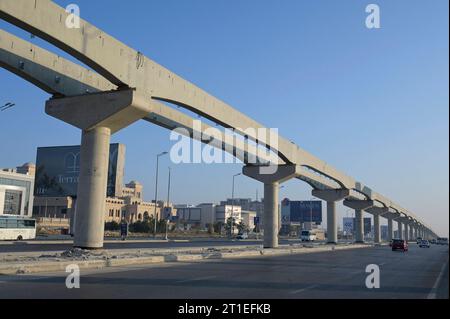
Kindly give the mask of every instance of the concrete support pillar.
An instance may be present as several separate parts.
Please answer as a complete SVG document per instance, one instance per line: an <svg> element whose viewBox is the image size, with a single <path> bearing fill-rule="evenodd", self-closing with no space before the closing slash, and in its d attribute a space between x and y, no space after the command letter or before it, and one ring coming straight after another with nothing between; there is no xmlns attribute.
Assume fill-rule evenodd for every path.
<svg viewBox="0 0 450 319"><path fill-rule="evenodd" d="M278 243L279 217L278 219L279 212L278 208L279 186L279 182L271 183L264 184L264 248L274 248L278 247Z"/></svg>
<svg viewBox="0 0 450 319"><path fill-rule="evenodd" d="M109 128L99 127L88 131L83 131L82 136L80 160L80 171L78 187L77 210L76 209L74 246L77 247L91 249L102 248L104 237L104 221L106 194L109 162L109 152L111 131Z"/></svg>
<svg viewBox="0 0 450 319"><path fill-rule="evenodd" d="M414 240L416 240L418 236L417 226L415 226L414 229Z"/></svg>
<svg viewBox="0 0 450 319"><path fill-rule="evenodd" d="M355 242L358 243L363 243L364 241L364 226L363 211L361 210L355 210Z"/></svg>
<svg viewBox="0 0 450 319"><path fill-rule="evenodd" d="M381 243L381 237L380 220L380 216L379 214L375 214L374 217L374 242L377 243Z"/></svg>
<svg viewBox="0 0 450 319"><path fill-rule="evenodd" d="M404 239L405 241L409 241L409 226L407 222L404 225Z"/></svg>
<svg viewBox="0 0 450 319"><path fill-rule="evenodd" d="M398 221L398 239L404 239L403 232L403 226L402 222Z"/></svg>
<svg viewBox="0 0 450 319"><path fill-rule="evenodd" d="M327 202L327 244L337 244L338 242L337 217L336 214L336 202L342 200L346 198L350 195L350 191L347 189L335 189L331 190L313 190L312 195L323 200Z"/></svg>
<svg viewBox="0 0 450 319"><path fill-rule="evenodd" d="M327 243L332 244L337 244L338 240L337 227L336 203L335 201L327 201Z"/></svg>
<svg viewBox="0 0 450 319"><path fill-rule="evenodd" d="M264 214L263 218L264 238L263 242L264 248L277 248L278 244L279 224L280 224L279 215L281 213L279 207L279 185L298 176L301 168L295 165L280 165L278 166L265 167L253 166L246 166L242 169L244 175L264 183Z"/></svg>
<svg viewBox="0 0 450 319"><path fill-rule="evenodd" d="M392 218L389 218L388 221L388 241L391 241L394 237L393 221Z"/></svg>
<svg viewBox="0 0 450 319"><path fill-rule="evenodd" d="M414 227L411 225L409 225L409 240L415 240L414 235Z"/></svg>

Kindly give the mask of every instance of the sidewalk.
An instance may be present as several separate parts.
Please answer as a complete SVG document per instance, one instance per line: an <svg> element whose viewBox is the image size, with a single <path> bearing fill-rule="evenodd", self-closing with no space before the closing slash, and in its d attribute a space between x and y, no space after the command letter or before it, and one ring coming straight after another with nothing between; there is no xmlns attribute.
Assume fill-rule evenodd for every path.
<svg viewBox="0 0 450 319"><path fill-rule="evenodd" d="M140 265L160 263L186 262L190 262L213 259L245 258L271 256L281 256L293 254L299 254L323 252L339 250L369 248L375 246L370 244L354 245L333 245L311 246L298 244L300 245L284 245L274 249L264 249L253 246L222 246L218 248L195 247L177 248L169 249L165 248L109 250L90 251L78 249L73 249L62 252L38 252L4 253L0 254L0 275L7 275L32 273L64 271L68 265L76 264L83 269L98 269L108 267L134 265Z"/></svg>

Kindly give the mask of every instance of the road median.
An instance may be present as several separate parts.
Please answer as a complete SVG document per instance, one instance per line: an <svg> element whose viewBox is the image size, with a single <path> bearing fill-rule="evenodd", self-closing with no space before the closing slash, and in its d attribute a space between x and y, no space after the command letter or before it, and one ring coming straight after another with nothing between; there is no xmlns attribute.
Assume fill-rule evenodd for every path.
<svg viewBox="0 0 450 319"><path fill-rule="evenodd" d="M306 245L290 246L283 246L273 249L263 249L255 247L246 247L194 248L172 249L137 249L114 251L109 250L91 251L76 249L54 253L39 252L16 254L7 254L0 258L0 275L8 275L38 273L45 273L65 271L66 267L70 265L76 264L82 269L100 269L110 267L120 267L136 265L145 265L184 262L188 263L193 262L209 260L282 256L297 254L315 253L339 250L368 248L374 246L366 244L356 245L333 245L311 246Z"/></svg>

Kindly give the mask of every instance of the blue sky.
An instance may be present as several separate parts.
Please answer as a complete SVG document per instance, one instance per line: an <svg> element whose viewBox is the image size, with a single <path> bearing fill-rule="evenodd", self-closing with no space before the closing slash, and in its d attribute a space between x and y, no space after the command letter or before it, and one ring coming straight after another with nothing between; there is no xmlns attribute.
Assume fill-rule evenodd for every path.
<svg viewBox="0 0 450 319"><path fill-rule="evenodd" d="M441 234L448 234L449 198L449 176L448 9L448 0L418 1L376 1L381 9L381 30L370 30L365 27L365 8L371 1L312 1L289 0L279 1L195 0L59 1L60 6L75 3L80 6L82 17L137 50L267 126L280 129L280 134L424 218ZM0 143L0 167L12 167L35 159L36 146L79 144L80 134L78 130L45 115L44 102L50 96L4 70L0 70L0 104L13 100L18 106L0 115L3 137ZM140 122L114 135L113 140L127 145L126 178L140 180L145 186L146 199L151 199L154 192L155 154L171 148L168 131L144 122ZM231 196L231 176L241 170L241 165L193 165L173 166L173 199L178 203L214 202ZM294 199L310 199L310 186L295 180L287 183L279 196ZM256 189L262 194L262 185L245 177L239 177L235 193L241 197L255 197ZM40 45L55 49L0 20L0 27ZM161 164L161 192L165 196L167 168L171 164L167 157ZM340 218L348 213L346 208L339 206Z"/></svg>

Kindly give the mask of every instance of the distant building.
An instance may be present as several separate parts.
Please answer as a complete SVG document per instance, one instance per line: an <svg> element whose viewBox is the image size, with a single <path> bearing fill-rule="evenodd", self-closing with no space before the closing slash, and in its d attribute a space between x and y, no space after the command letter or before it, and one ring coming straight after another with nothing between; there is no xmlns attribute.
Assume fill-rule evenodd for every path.
<svg viewBox="0 0 450 319"><path fill-rule="evenodd" d="M34 175L31 175L32 171L27 171L27 174L18 173L16 169L6 169L0 171L0 215L14 215L31 217L32 215L34 196L33 197L34 181Z"/></svg>
<svg viewBox="0 0 450 319"><path fill-rule="evenodd" d="M19 174L22 174L31 176L35 177L36 170L36 166L34 163L30 162L29 163L25 163L25 164L16 168L16 172Z"/></svg>
<svg viewBox="0 0 450 319"><path fill-rule="evenodd" d="M298 229L313 229L322 224L322 201L293 201L287 198L282 201L281 206L281 233L285 234L289 234L291 232L291 228L296 228L298 233Z"/></svg>
<svg viewBox="0 0 450 319"><path fill-rule="evenodd" d="M381 225L380 227L381 239L385 241L386 240L388 240L388 226L386 225Z"/></svg>
<svg viewBox="0 0 450 319"><path fill-rule="evenodd" d="M235 223L239 224L242 220L242 216L241 214L242 210L240 206L224 205L218 205L220 206L216 206L215 213L216 222L226 223L229 218L234 218Z"/></svg>
<svg viewBox="0 0 450 319"><path fill-rule="evenodd" d="M105 203L105 211L104 216L105 222L115 222L119 223L124 219L131 223L138 221L143 221L154 217L156 210L156 218L159 220L167 218L162 212L167 207L171 208L171 211L175 211L171 205L163 202L158 202L155 206L155 202L145 202L142 197L143 195L143 186L139 183L134 181L121 188L124 192L123 196L117 197L107 197ZM76 210L76 197L66 196L60 197L35 197L33 211L33 217L60 218L68 218L72 219Z"/></svg>
<svg viewBox="0 0 450 319"><path fill-rule="evenodd" d="M257 217L257 213L254 211L241 210L242 223L250 230L248 231L253 231L255 228L255 217Z"/></svg>

